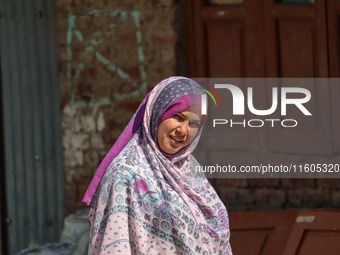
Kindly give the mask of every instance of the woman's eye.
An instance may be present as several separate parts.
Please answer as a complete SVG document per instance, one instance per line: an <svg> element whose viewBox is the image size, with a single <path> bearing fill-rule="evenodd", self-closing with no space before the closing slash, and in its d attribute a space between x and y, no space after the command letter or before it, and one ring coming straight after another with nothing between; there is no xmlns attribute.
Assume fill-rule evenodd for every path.
<svg viewBox="0 0 340 255"><path fill-rule="evenodd" d="M191 122L190 125L191 127L198 128L200 125L200 123L198 122Z"/></svg>
<svg viewBox="0 0 340 255"><path fill-rule="evenodd" d="M181 120L181 116L177 114L173 115L174 118Z"/></svg>

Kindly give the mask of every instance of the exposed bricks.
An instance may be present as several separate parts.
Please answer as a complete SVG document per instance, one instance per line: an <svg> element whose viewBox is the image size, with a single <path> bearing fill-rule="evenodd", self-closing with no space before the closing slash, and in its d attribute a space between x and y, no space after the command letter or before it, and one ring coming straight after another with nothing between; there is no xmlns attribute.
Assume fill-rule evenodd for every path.
<svg viewBox="0 0 340 255"><path fill-rule="evenodd" d="M163 44L170 43L174 43L175 41L175 40L174 36L170 36L166 35L168 36L151 35L151 41L154 43L159 43Z"/></svg>
<svg viewBox="0 0 340 255"><path fill-rule="evenodd" d="M225 203L230 205L229 210L270 210L296 208L325 208L340 207L340 192L337 190L318 188L293 188L293 189L278 187L276 188L255 186L251 187L248 186L244 187L233 186L231 181L220 181L214 184L220 192L219 193L222 199ZM222 184L229 183L228 188L223 188L227 186Z"/></svg>
<svg viewBox="0 0 340 255"><path fill-rule="evenodd" d="M271 191L267 189L258 189L255 191L256 203L256 204L261 206L264 205L269 205L270 203L270 201Z"/></svg>
<svg viewBox="0 0 340 255"><path fill-rule="evenodd" d="M304 205L308 208L320 208L329 207L331 204L331 191L327 189L306 189L305 192L304 201Z"/></svg>
<svg viewBox="0 0 340 255"><path fill-rule="evenodd" d="M338 190L336 190L332 192L332 203L334 207L339 208L340 208L340 191Z"/></svg>
<svg viewBox="0 0 340 255"><path fill-rule="evenodd" d="M120 35L119 36L118 42L119 41L121 43L136 43L137 37L136 39L136 34L134 33L128 32L130 33L124 33Z"/></svg>
<svg viewBox="0 0 340 255"><path fill-rule="evenodd" d="M292 190L288 190L287 192L289 204L288 205L289 208L303 208L304 202L304 190L302 189L296 189Z"/></svg>
<svg viewBox="0 0 340 255"><path fill-rule="evenodd" d="M86 187L99 163L121 133L148 90L152 89L158 82L166 77L176 74L176 61L175 50L178 38L184 38L183 34L178 36L179 28L184 26L184 22L176 18L179 12L184 14L184 1L165 0L141 1L130 0L117 2L104 0L92 1L83 0L69 1L56 0L55 5L57 10L56 21L56 36L59 47L58 51L61 104L63 115L62 123L67 202L67 211L70 212L83 206L80 201ZM139 91L144 82L147 89ZM128 96L137 92L136 96ZM81 178L72 178L76 176L81 176Z"/></svg>
<svg viewBox="0 0 340 255"><path fill-rule="evenodd" d="M233 188L226 188L219 190L219 189L217 190L219 194L221 199L226 206L238 205L237 194L237 189L232 187Z"/></svg>
<svg viewBox="0 0 340 255"><path fill-rule="evenodd" d="M315 186L315 180L313 179L290 179L286 178L288 179L282 179L282 187L285 188L314 188Z"/></svg>
<svg viewBox="0 0 340 255"><path fill-rule="evenodd" d="M253 190L245 189L238 189L237 194L238 201L242 201L242 204L247 205L253 205L255 201L255 195Z"/></svg>
<svg viewBox="0 0 340 255"><path fill-rule="evenodd" d="M317 179L317 183L318 187L323 188L336 189L340 189L340 179L333 179L329 178L327 179Z"/></svg>
<svg viewBox="0 0 340 255"><path fill-rule="evenodd" d="M136 66L124 68L122 68L123 71L130 75L130 77L134 79L138 79L140 76L141 75L139 66L136 65Z"/></svg>
<svg viewBox="0 0 340 255"><path fill-rule="evenodd" d="M234 187L247 187L248 184L247 179L243 178L229 178L231 179L223 178L216 178L214 182L215 185L217 186Z"/></svg>
<svg viewBox="0 0 340 255"><path fill-rule="evenodd" d="M298 189L293 190L289 190L287 191L288 197L288 201L287 208L328 208L333 207L333 204L336 205L336 201L331 202L332 198L332 194L330 190L316 189ZM333 196L333 200L335 196Z"/></svg>
<svg viewBox="0 0 340 255"><path fill-rule="evenodd" d="M279 186L279 179L249 179L248 182L249 182L249 186L252 187L262 188L266 187L270 188L269 187L275 188Z"/></svg>
<svg viewBox="0 0 340 255"><path fill-rule="evenodd" d="M119 108L122 109L129 111L134 112L138 109L138 107L140 104L140 102L132 102L128 103L124 102L120 102L118 105Z"/></svg>
<svg viewBox="0 0 340 255"><path fill-rule="evenodd" d="M265 189L257 189L255 193L256 201L256 209L261 210L267 210L282 209L283 204L284 204L286 199L285 194L285 192L281 190Z"/></svg>

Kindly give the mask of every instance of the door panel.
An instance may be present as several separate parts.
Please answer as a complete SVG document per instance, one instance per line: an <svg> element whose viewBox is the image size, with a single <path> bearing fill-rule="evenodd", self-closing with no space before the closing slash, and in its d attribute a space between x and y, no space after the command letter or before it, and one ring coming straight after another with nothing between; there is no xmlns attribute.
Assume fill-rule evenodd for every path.
<svg viewBox="0 0 340 255"><path fill-rule="evenodd" d="M317 61L317 57L314 53L315 44L313 39L315 35L314 26L313 22L299 22L282 20L278 22L279 32L279 50L280 54L279 60L279 64L281 67L281 77L314 77L315 71L315 66Z"/></svg>
<svg viewBox="0 0 340 255"><path fill-rule="evenodd" d="M266 72L266 77L285 77L289 78L298 77L328 77L327 35L327 31L325 13L325 2L320 0L316 0L314 5L306 4L293 4L277 3L273 0L263 1L264 17L265 52Z"/></svg>
<svg viewBox="0 0 340 255"><path fill-rule="evenodd" d="M334 255L339 253L340 247L340 213L335 212L305 211L307 212L300 212L292 229L285 249L283 253L285 255L295 254L296 255L302 255L325 254Z"/></svg>
<svg viewBox="0 0 340 255"><path fill-rule="evenodd" d="M330 76L333 77L340 77L340 1L336 0L327 0L327 13L328 29L328 33L330 40L328 40L329 52L330 72Z"/></svg>
<svg viewBox="0 0 340 255"><path fill-rule="evenodd" d="M243 45L242 36L243 32L243 28L242 23L238 23L233 23L223 24L217 23L207 23L207 34L208 56L208 60L209 64L208 69L208 73L209 77L242 77L242 72L244 63L242 53L241 45ZM230 40L231 37L234 40Z"/></svg>
<svg viewBox="0 0 340 255"><path fill-rule="evenodd" d="M261 212L233 212L229 213L231 234L231 238L230 240L232 249L234 254L242 255L246 255L250 254L255 255L262 255L279 254L284 248L298 211L263 211Z"/></svg>

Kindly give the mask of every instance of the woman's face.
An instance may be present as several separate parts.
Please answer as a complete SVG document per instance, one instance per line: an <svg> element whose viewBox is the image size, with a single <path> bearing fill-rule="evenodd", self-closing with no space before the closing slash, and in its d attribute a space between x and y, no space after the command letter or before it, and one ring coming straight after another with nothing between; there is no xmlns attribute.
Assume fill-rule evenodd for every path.
<svg viewBox="0 0 340 255"><path fill-rule="evenodd" d="M188 145L196 136L199 130L201 123L201 106L193 106L180 112L169 118L164 120L159 124L157 132L157 136L158 144L162 151L168 154L174 154L180 150Z"/></svg>

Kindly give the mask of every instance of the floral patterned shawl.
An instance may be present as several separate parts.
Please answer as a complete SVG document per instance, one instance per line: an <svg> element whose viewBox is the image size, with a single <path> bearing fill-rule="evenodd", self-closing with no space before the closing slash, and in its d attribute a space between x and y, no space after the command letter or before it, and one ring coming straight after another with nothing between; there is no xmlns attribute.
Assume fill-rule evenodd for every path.
<svg viewBox="0 0 340 255"><path fill-rule="evenodd" d="M190 153L197 143L201 134L201 130L190 145L173 155L166 155L159 148L157 142L157 127L160 122L187 108L192 105L200 104L199 99L202 92L194 81L183 77L170 77L159 83L150 93L143 102L125 131L103 161L94 178L83 200L92 207L90 213L89 219L91 226L89 254L146 254L150 255L167 254L232 254L229 241L230 234L227 210L205 176L191 171L199 164Z"/></svg>

